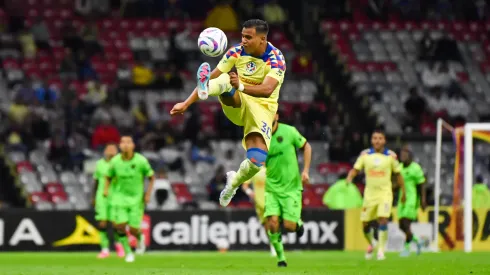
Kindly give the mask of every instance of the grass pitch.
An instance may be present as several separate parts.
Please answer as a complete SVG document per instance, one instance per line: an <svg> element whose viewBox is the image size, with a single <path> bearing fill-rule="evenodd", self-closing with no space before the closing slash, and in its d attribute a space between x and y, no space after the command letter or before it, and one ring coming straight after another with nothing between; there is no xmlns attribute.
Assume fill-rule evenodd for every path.
<svg viewBox="0 0 490 275"><path fill-rule="evenodd" d="M96 253L70 253L0 253L0 275L90 275L94 274L113 275L158 275L163 274L178 275L182 274L203 275L215 275L288 274L370 274L375 275L394 274L398 275L411 274L423 275L438 274L444 275L457 274L490 274L490 253L478 253L466 254L462 252L430 253L405 258L401 258L396 254L387 254L386 261L364 260L362 253L348 252L287 252L289 267L280 269L276 268L276 260L266 252L230 252L223 254L216 252L174 252L150 253L137 257L134 263L128 263L112 254L110 258L101 260L96 259Z"/></svg>

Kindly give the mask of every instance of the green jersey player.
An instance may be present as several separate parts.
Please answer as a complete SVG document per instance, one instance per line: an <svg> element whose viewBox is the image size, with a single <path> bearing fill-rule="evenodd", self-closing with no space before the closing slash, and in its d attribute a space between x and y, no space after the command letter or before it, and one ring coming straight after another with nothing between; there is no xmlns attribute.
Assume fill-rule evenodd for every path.
<svg viewBox="0 0 490 275"><path fill-rule="evenodd" d="M280 123L278 123L279 116L276 114L273 122L271 143L268 156L266 160L266 169L265 210L264 216L267 218L267 225L270 242L274 247L276 251L279 267L287 267L280 229L280 221L283 221L283 228L289 232L297 232L299 238L304 233L303 224L301 219L302 203L302 196L303 184L309 184L309 169L311 161L311 147L304 137L299 133L295 127ZM304 163L303 172L300 174L296 151L298 149L304 150Z"/></svg>
<svg viewBox="0 0 490 275"><path fill-rule="evenodd" d="M117 145L113 144L110 144L105 147L104 154L104 158L97 161L95 170L93 177L95 182L94 184L95 190L94 195L95 215L95 219L98 223L100 234L100 240L101 252L99 253L98 258L105 258L109 257L109 240L107 230L108 224L112 221L111 212L111 196L104 197L105 175L106 176L110 161L118 152ZM118 235L114 233L115 247L118 257L124 257L124 250L118 240Z"/></svg>
<svg viewBox="0 0 490 275"><path fill-rule="evenodd" d="M126 234L126 227L129 226L130 233L138 239L138 244L137 253L143 253L145 249L144 235L141 233L140 228L144 213L145 204L149 202L154 183L154 173L147 159L139 153L134 152L135 145L131 136L122 136L120 146L121 153L112 158L110 162L110 166L107 172L106 184L104 194L105 196L109 195L110 185L114 184L111 196L113 222L118 233L120 241L124 248L126 255L126 262L134 262L134 257ZM144 191L146 177L150 178L150 182L147 191Z"/></svg>
<svg viewBox="0 0 490 275"><path fill-rule="evenodd" d="M420 165L412 160L412 153L407 149L403 149L400 154L400 170L405 183L406 197L406 201L402 202L399 198L397 209L397 212L400 228L406 235L406 239L404 248L400 256L407 256L411 253L409 249L412 242L417 245L417 253L420 253L421 246L416 236L413 235L410 228L411 222L417 220L417 213L420 206L425 210L426 204L426 195L424 185L426 180L422 169Z"/></svg>

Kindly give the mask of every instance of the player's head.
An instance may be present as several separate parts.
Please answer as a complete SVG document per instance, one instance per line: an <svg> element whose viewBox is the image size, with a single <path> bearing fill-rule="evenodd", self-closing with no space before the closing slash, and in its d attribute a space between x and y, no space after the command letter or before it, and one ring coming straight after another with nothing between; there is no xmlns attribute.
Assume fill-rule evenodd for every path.
<svg viewBox="0 0 490 275"><path fill-rule="evenodd" d="M242 44L244 48L247 53L259 53L260 49L262 49L267 43L267 35L269 31L269 27L267 22L263 20L257 19L252 19L244 22L242 32Z"/></svg>
<svg viewBox="0 0 490 275"><path fill-rule="evenodd" d="M375 130L372 134L371 139L371 143L375 150L380 150L383 148L384 148L386 141L384 132L380 130Z"/></svg>
<svg viewBox="0 0 490 275"><path fill-rule="evenodd" d="M118 150L117 145L113 143L108 143L110 144L107 144L104 150L104 154L105 158L110 159L117 154Z"/></svg>
<svg viewBox="0 0 490 275"><path fill-rule="evenodd" d="M400 161L404 163L407 163L411 161L412 159L412 153L409 148L405 148L400 151Z"/></svg>
<svg viewBox="0 0 490 275"><path fill-rule="evenodd" d="M120 149L122 153L131 153L134 151L135 145L132 137L128 135L125 135L121 137L120 144Z"/></svg>

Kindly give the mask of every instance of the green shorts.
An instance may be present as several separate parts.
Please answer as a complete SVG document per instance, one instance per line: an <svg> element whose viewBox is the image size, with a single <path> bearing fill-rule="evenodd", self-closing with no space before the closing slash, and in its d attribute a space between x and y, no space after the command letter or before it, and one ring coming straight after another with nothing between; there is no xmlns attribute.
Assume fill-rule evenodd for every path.
<svg viewBox="0 0 490 275"><path fill-rule="evenodd" d="M406 204L400 203L397 207L397 213L398 219L405 218L411 220L416 220L418 215L418 207L415 205L410 204Z"/></svg>
<svg viewBox="0 0 490 275"><path fill-rule="evenodd" d="M265 210L264 217L276 216L280 217L284 220L298 223L301 219L302 203L302 190L296 190L298 191L293 191L282 194L279 194L265 191Z"/></svg>
<svg viewBox="0 0 490 275"><path fill-rule="evenodd" d="M100 197L102 198L97 198L95 204L95 220L98 221L112 221L111 216L111 210L110 201L109 199L105 197Z"/></svg>
<svg viewBox="0 0 490 275"><path fill-rule="evenodd" d="M144 205L138 204L139 205L123 206L112 206L111 210L113 217L113 222L116 224L128 224L130 227L139 229L141 225L143 219L144 213Z"/></svg>

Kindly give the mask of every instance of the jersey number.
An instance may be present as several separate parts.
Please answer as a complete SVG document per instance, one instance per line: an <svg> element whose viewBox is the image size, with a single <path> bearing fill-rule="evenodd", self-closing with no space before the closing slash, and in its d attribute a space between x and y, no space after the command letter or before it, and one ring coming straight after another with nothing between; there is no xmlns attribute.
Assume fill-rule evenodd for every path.
<svg viewBox="0 0 490 275"><path fill-rule="evenodd" d="M263 124L261 130L266 136L269 140L270 138L271 128L269 127L268 126L266 122L262 121Z"/></svg>

